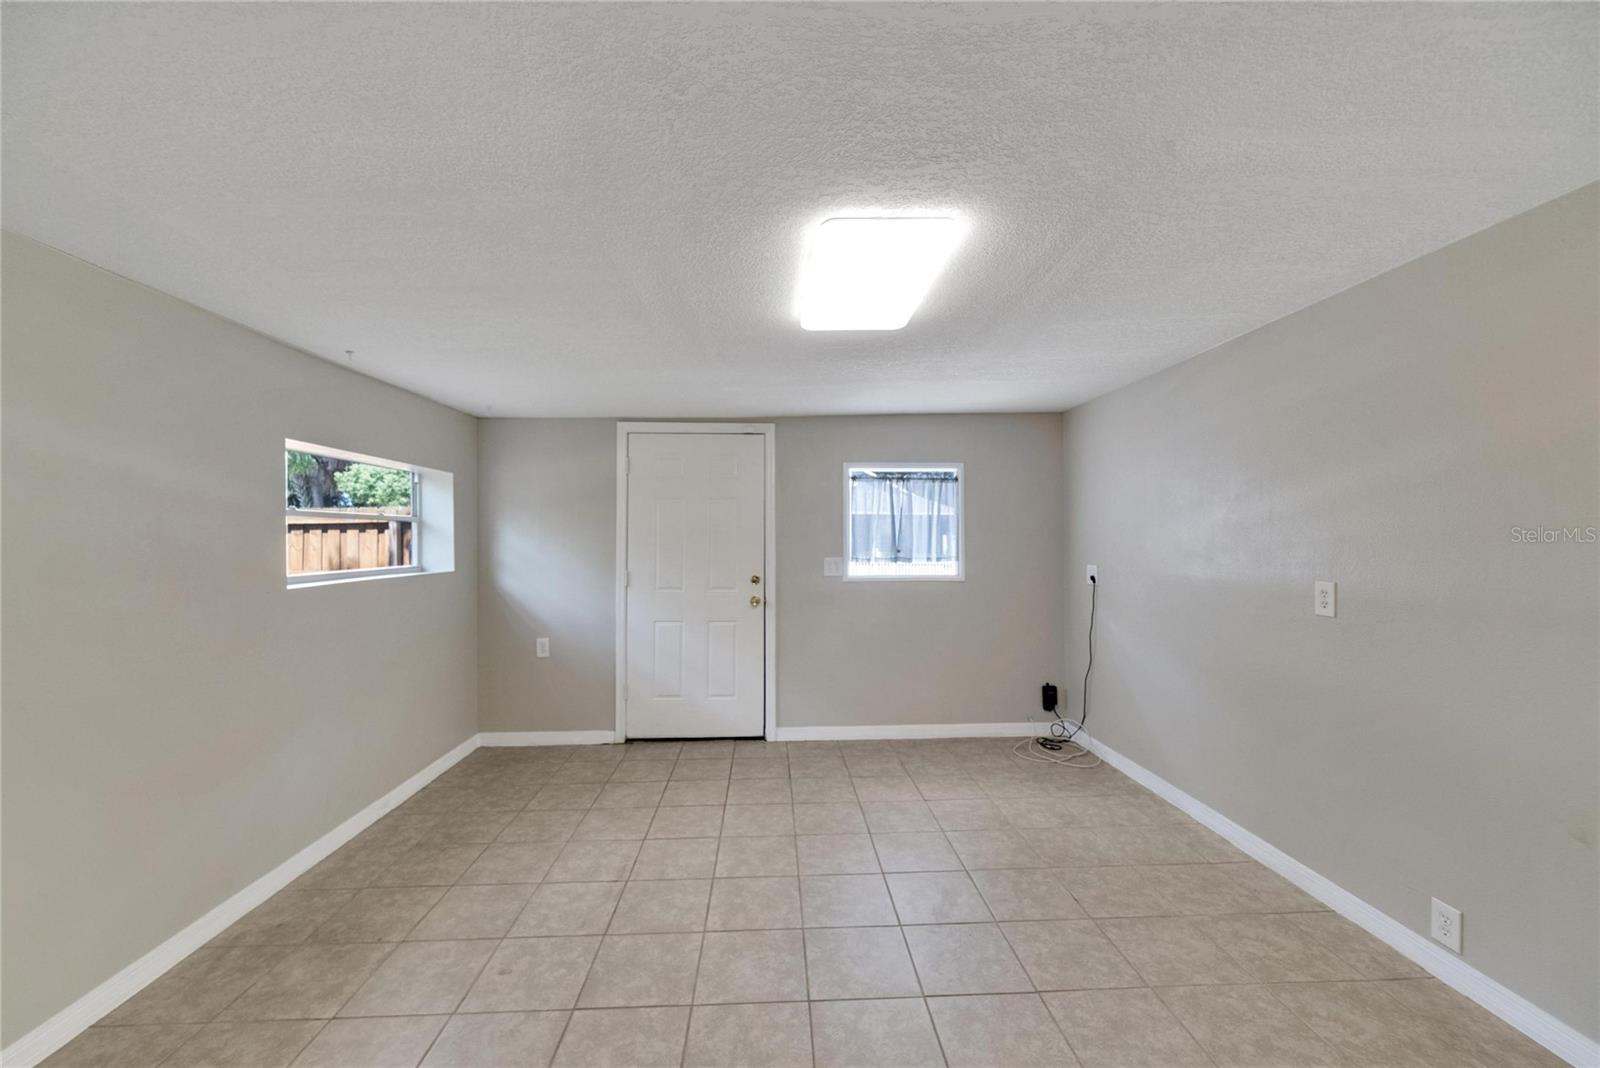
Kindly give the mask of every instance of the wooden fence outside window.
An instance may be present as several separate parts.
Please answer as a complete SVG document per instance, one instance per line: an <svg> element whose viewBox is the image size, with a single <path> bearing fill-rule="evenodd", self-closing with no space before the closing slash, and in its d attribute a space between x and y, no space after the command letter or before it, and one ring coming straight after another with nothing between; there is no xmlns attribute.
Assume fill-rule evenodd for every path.
<svg viewBox="0 0 1600 1068"><path fill-rule="evenodd" d="M413 563L413 522L378 516L352 516L348 518L286 516L287 574L408 566Z"/></svg>

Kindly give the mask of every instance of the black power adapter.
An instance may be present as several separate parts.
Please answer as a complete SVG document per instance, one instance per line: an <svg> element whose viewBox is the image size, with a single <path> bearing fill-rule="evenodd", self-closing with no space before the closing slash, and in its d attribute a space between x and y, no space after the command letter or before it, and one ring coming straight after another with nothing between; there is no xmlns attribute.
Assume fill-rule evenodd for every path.
<svg viewBox="0 0 1600 1068"><path fill-rule="evenodd" d="M1043 710L1047 713L1054 715L1059 721L1060 717L1057 711L1059 696L1056 684L1044 683L1042 687L1041 701ZM1051 750L1060 750L1061 746L1056 740L1041 738L1037 743L1040 747Z"/></svg>

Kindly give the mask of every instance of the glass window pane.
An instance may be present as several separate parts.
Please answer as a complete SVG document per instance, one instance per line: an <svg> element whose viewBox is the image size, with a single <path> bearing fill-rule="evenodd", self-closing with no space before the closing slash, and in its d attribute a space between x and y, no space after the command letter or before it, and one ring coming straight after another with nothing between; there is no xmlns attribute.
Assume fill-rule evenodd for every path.
<svg viewBox="0 0 1600 1068"><path fill-rule="evenodd" d="M880 469L862 467L849 469L850 499L848 573L853 576L955 576L959 574L960 495L959 472L952 468Z"/></svg>
<svg viewBox="0 0 1600 1068"><path fill-rule="evenodd" d="M286 508L291 509L333 509L371 515L408 516L413 514L412 473L409 468L368 463L295 450L285 450Z"/></svg>

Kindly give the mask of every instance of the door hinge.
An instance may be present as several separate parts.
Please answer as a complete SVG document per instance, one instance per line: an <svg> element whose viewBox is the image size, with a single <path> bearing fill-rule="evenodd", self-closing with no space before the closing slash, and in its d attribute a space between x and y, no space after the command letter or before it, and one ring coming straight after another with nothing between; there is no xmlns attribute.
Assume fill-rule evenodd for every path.
<svg viewBox="0 0 1600 1068"><path fill-rule="evenodd" d="M631 588L631 570L624 570L624 588Z"/></svg>
<svg viewBox="0 0 1600 1068"><path fill-rule="evenodd" d="M624 456L624 474L631 474L631 456Z"/></svg>

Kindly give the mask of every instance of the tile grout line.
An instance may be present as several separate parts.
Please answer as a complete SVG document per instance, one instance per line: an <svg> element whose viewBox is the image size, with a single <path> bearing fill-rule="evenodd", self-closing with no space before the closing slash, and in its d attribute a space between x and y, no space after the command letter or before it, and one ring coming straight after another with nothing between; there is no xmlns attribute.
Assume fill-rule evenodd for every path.
<svg viewBox="0 0 1600 1068"><path fill-rule="evenodd" d="M600 941L596 947L595 957L591 957L589 964L585 971L583 980L578 983L578 989L573 995L573 1004L568 1010L562 1024L561 1031L551 1049L546 1064L552 1063L559 1054L572 1020L583 987L587 982L589 973L593 970L594 959L598 956L600 946L603 942L604 935L602 933ZM560 850L558 850L557 857L552 859L552 866L555 862L555 858L559 860ZM562 843L562 849L565 848L566 841L570 841L570 834L568 839ZM608 928L611 918L609 914L606 923ZM515 929L515 919L511 929ZM568 762L572 759L569 754ZM615 902L612 909L614 914ZM523 906L525 911L528 906ZM618 898L620 902L620 891ZM530 895L530 904L532 897ZM520 920L520 912L518 918Z"/></svg>
<svg viewBox="0 0 1600 1068"><path fill-rule="evenodd" d="M471 981L465 987L461 995L456 1001L454 1008L430 1041L427 1048L418 1059L417 1064L422 1064L431 1053L433 1049L458 1013L461 1006L470 995L472 990L481 979L483 974L507 940L510 931L514 929L517 920L526 909L538 887L543 881L543 875L548 873L548 865L545 871L533 885L528 899L518 911L517 916L513 917L507 926L506 933L497 941ZM472 866L477 863L493 844L499 841L499 837L516 817L512 816L497 833L495 839L478 851L473 860L464 869L451 888L464 885L461 881L471 870ZM426 917L425 913L417 921L407 933L413 933ZM572 754L569 754L566 761L562 761L562 767L571 762ZM525 805L520 811L529 811ZM552 1048L552 1059L556 1048ZM533 801L530 797L529 805Z"/></svg>
<svg viewBox="0 0 1600 1068"><path fill-rule="evenodd" d="M692 1033L698 989L698 981L705 950L705 937L708 932L710 912L715 893L715 858L713 864L713 874L708 886L706 907L703 913L699 951L697 957L695 973L690 992L691 1006L685 1022L685 1037L679 1058L680 1068L687 1061L689 1037ZM720 844L722 836L719 832L717 853L720 854Z"/></svg>

